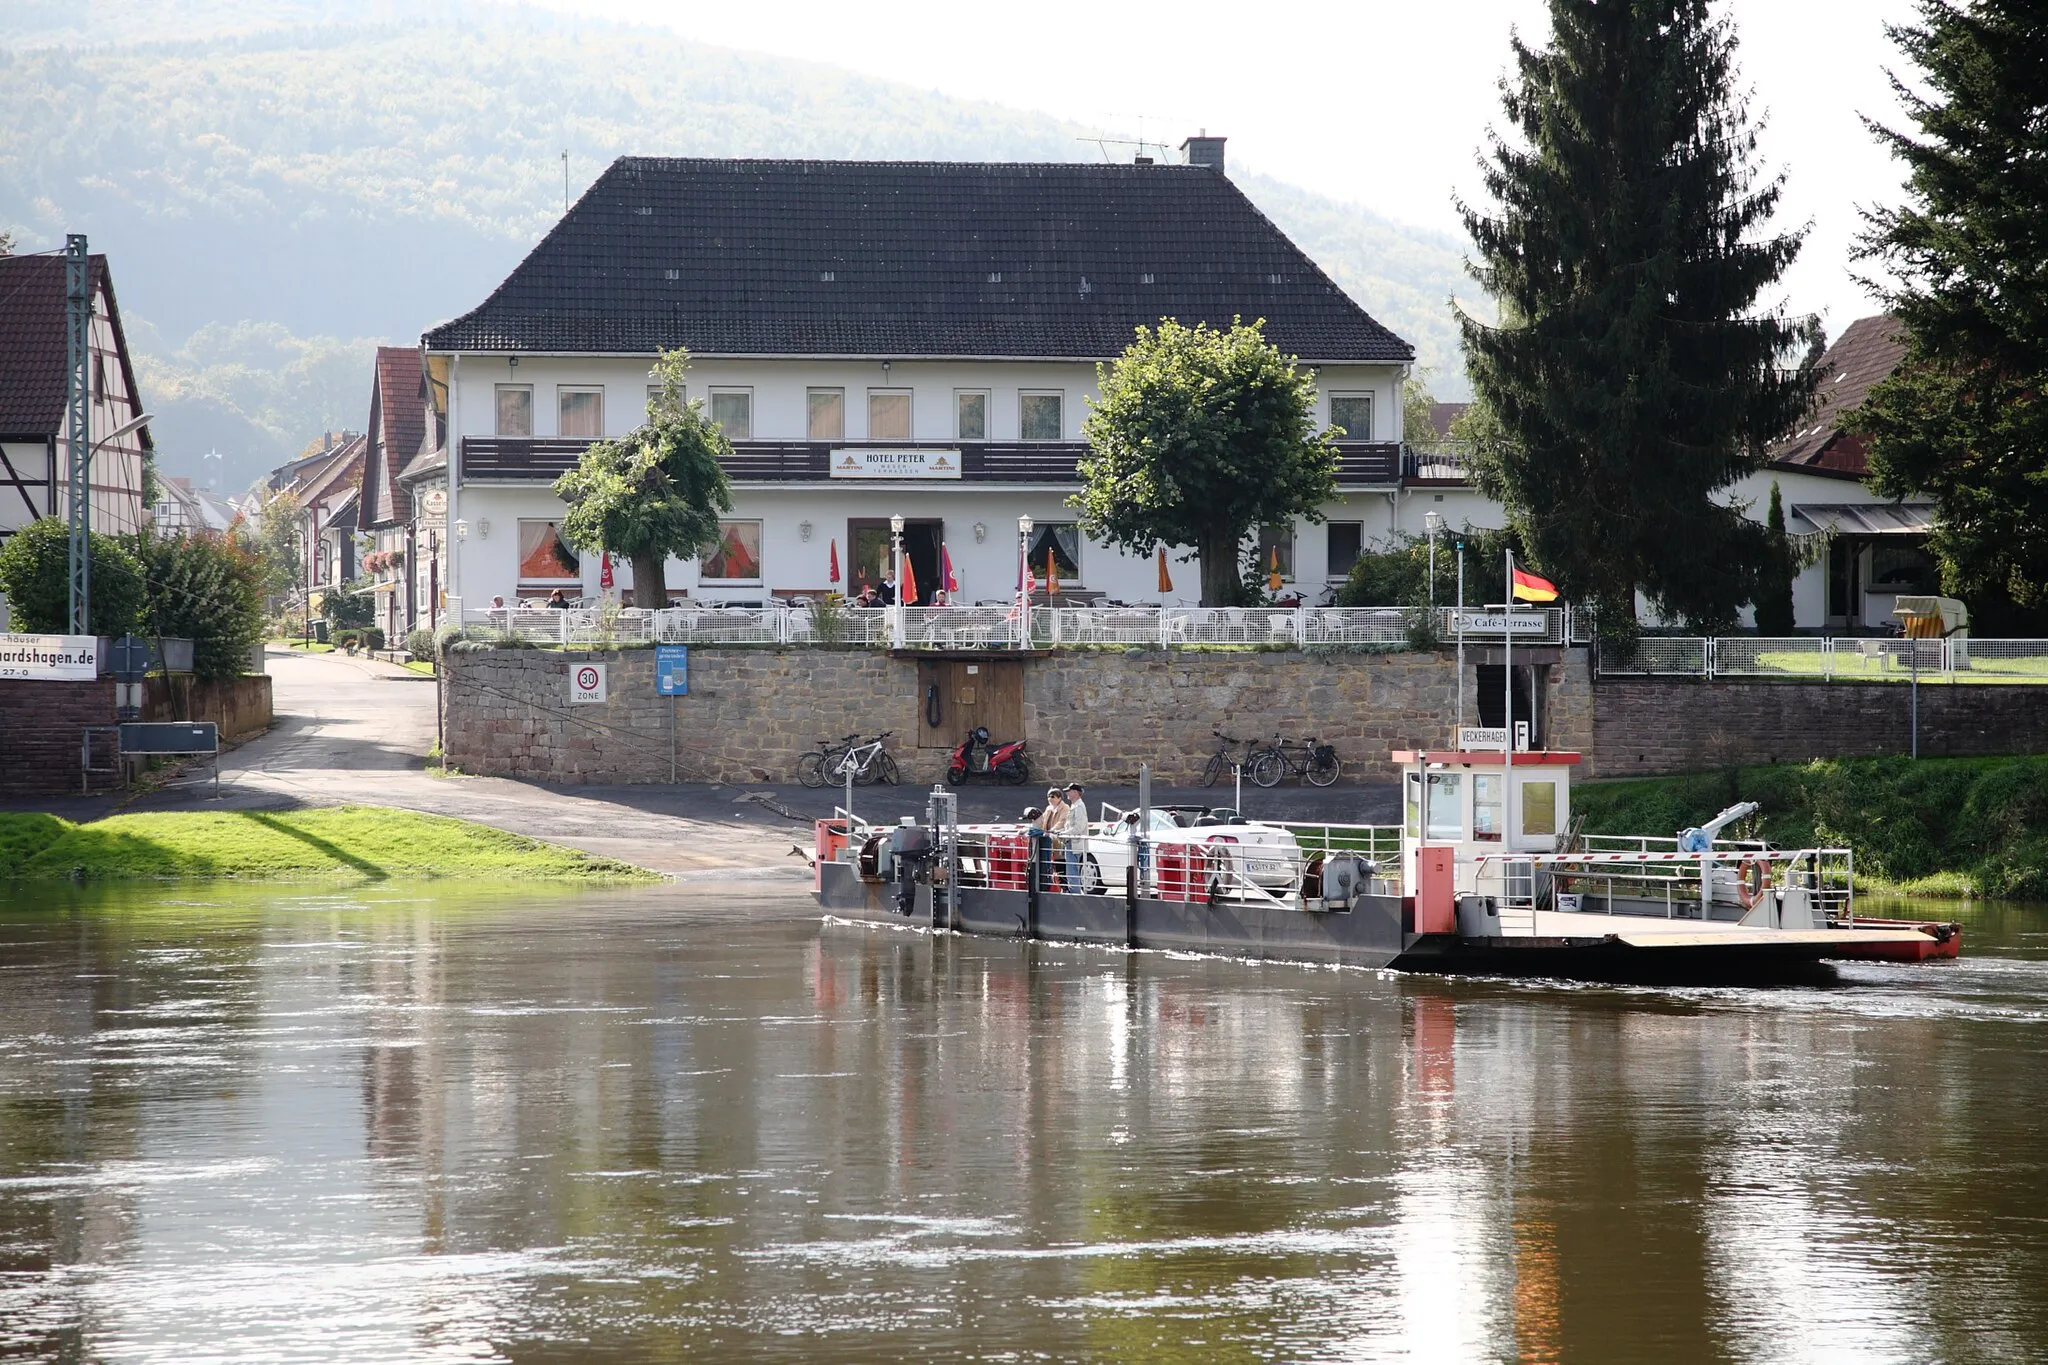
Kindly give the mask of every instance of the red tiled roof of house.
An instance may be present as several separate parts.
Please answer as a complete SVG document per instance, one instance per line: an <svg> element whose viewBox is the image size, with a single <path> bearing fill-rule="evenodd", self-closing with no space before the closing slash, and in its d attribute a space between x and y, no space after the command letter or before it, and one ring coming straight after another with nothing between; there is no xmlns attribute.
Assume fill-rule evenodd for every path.
<svg viewBox="0 0 2048 1365"><path fill-rule="evenodd" d="M398 475L420 451L426 440L424 378L419 350L408 347L378 347L370 413L370 447L363 488L361 523L365 528L403 524L412 517L410 492L399 482Z"/></svg>
<svg viewBox="0 0 2048 1365"><path fill-rule="evenodd" d="M1827 367L1812 409L1786 438L1771 448L1768 458L1773 465L1861 477L1868 473L1866 438L1841 431L1842 421L1864 403L1873 387L1893 372L1905 350L1896 320L1885 314L1855 320L1827 350L1822 363Z"/></svg>
<svg viewBox="0 0 2048 1365"><path fill-rule="evenodd" d="M0 256L0 437L39 438L63 435L67 391L66 262L61 255ZM139 394L105 255L89 255L93 288L104 293L127 393ZM140 432L145 449L154 447L147 427Z"/></svg>

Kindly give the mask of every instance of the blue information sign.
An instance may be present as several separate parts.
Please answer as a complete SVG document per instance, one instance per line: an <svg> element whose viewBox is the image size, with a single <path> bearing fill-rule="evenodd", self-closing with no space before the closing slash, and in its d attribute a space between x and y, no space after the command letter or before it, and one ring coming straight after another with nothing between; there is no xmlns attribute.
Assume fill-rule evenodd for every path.
<svg viewBox="0 0 2048 1365"><path fill-rule="evenodd" d="M666 696L688 695L688 645L656 645L656 656L658 695Z"/></svg>

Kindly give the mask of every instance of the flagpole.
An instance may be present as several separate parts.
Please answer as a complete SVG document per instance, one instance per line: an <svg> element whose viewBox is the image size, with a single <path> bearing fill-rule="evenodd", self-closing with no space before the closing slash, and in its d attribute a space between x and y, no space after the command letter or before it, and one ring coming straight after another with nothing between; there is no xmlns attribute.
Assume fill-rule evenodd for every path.
<svg viewBox="0 0 2048 1365"><path fill-rule="evenodd" d="M1504 735L1503 802L1505 828L1503 832L1503 850L1511 855L1513 851L1514 809L1514 785L1512 780L1515 728L1513 709L1514 693L1512 671L1512 619L1515 599L1513 554L1511 548L1505 551L1507 574L1507 604L1504 620L1505 731ZM1502 893L1508 893L1507 869L1504 863Z"/></svg>

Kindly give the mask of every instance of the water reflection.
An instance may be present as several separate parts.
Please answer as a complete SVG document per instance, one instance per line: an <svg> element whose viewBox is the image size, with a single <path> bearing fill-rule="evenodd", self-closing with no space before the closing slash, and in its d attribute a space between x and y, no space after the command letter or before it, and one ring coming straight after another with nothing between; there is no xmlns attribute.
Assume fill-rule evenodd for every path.
<svg viewBox="0 0 2048 1365"><path fill-rule="evenodd" d="M695 889L534 899L393 889L337 895L231 887L178 901L84 891L0 915L0 1354L117 1360L837 1359L1824 1360L2017 1359L2047 1351L2041 1225L2048 1176L2033 1153L2048 975L2031 913L1994 907L1970 924L1972 959L1943 968L1857 967L1839 990L1656 991L1452 981L976 940L817 922L800 898Z"/></svg>

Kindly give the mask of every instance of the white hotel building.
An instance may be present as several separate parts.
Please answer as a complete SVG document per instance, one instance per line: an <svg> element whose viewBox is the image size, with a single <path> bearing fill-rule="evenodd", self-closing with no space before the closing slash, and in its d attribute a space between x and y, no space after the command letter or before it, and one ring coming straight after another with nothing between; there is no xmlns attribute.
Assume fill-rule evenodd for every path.
<svg viewBox="0 0 2048 1365"><path fill-rule="evenodd" d="M549 487L594 438L621 436L643 422L655 353L682 345L694 356L687 387L733 440L733 509L719 553L669 568L671 594L737 602L858 587L881 576L891 516L906 518L906 544L924 597L937 588L940 545L951 555L963 602L1006 599L1016 588L1019 516L1031 516L1034 566L1053 554L1064 594L1142 603L1198 601L1197 568L1172 559L1173 592L1160 593L1154 559L1128 557L1079 535L1069 499L1097 363L1116 358L1141 324L1265 319L1268 338L1318 372L1320 420L1342 427L1340 489L1324 524L1272 529L1284 571L1313 600L1347 571L1361 544L1420 527L1423 502L1402 479L1401 387L1413 349L1367 315L1228 180L1219 139L1190 139L1187 165L879 163L624 158L614 163L482 306L423 337L431 401L445 407L452 454L450 592L472 608L505 598L598 594L601 562L560 545L554 530L563 509ZM616 586L630 587L630 567L615 561Z"/></svg>

